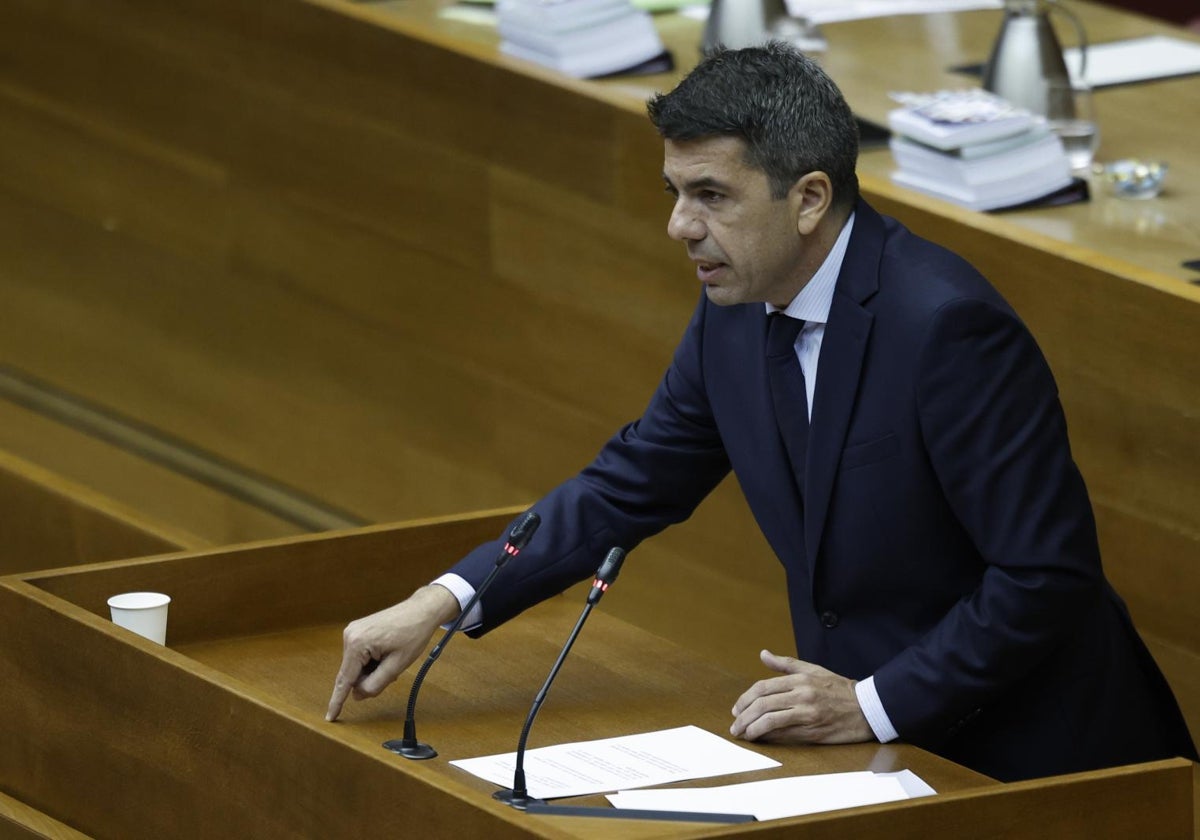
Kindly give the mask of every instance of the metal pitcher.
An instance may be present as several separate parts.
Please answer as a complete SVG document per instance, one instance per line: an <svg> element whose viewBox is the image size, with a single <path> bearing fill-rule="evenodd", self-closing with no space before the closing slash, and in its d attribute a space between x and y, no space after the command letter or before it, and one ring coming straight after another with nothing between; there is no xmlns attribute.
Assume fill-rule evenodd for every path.
<svg viewBox="0 0 1200 840"><path fill-rule="evenodd" d="M1075 118L1074 107L1071 95L1071 79L1063 57L1062 48L1050 21L1050 11L1059 11L1070 19L1076 31L1080 50L1080 78L1085 76L1087 55L1087 37L1081 22L1076 15L1056 0L1005 0L1005 17L984 72L983 87L1014 104L1053 120Z"/></svg>
<svg viewBox="0 0 1200 840"><path fill-rule="evenodd" d="M761 45L769 40L776 39L798 43L806 39L819 38L819 31L804 19L790 17L784 0L712 0L701 44L702 51L706 53L719 45L733 49Z"/></svg>

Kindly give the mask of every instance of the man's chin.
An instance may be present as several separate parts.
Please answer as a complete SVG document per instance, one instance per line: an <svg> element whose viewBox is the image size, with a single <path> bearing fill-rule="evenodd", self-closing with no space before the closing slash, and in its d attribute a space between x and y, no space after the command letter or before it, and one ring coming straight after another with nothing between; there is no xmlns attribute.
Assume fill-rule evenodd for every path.
<svg viewBox="0 0 1200 840"><path fill-rule="evenodd" d="M704 289L705 293L709 302L719 306L728 306L742 303L743 302L735 291L728 288L713 284L705 284Z"/></svg>

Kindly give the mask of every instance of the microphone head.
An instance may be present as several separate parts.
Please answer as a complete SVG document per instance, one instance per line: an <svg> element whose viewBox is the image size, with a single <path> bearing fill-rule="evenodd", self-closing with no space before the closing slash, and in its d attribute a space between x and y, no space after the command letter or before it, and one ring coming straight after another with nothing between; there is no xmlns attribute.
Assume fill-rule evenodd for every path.
<svg viewBox="0 0 1200 840"><path fill-rule="evenodd" d="M535 511L526 511L511 530L507 542L510 547L518 551L524 548L528 543L541 523L541 517Z"/></svg>
<svg viewBox="0 0 1200 840"><path fill-rule="evenodd" d="M616 579L626 554L624 550L618 547L614 547L609 551L597 572L587 598L588 604L596 604L602 596Z"/></svg>
<svg viewBox="0 0 1200 840"><path fill-rule="evenodd" d="M596 574L596 579L607 586L615 582L626 554L622 548L614 547L609 551Z"/></svg>

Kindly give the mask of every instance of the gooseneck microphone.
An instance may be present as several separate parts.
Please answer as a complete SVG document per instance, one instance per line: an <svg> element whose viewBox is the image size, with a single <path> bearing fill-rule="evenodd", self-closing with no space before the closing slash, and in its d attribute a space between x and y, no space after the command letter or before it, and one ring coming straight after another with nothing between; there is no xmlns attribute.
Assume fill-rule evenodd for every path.
<svg viewBox="0 0 1200 840"><path fill-rule="evenodd" d="M418 760L430 759L438 754L430 744L418 742L416 735L415 711L419 690L430 668L439 657L451 638L460 628L467 616L483 595L506 563L526 546L541 523L540 515L528 510L513 526L503 547L495 561L494 567L462 610L459 615L430 653L415 677L409 696L403 738L384 741L384 747L409 759Z"/></svg>
<svg viewBox="0 0 1200 840"><path fill-rule="evenodd" d="M523 811L531 804L542 805L544 801L529 797L524 770L524 758L528 736L534 720L549 691L551 685L581 630L590 612L617 577L626 554L622 548L614 547L609 551L597 572L582 613L553 666L545 682L535 698L520 735L516 756L513 789L496 791L493 797Z"/></svg>

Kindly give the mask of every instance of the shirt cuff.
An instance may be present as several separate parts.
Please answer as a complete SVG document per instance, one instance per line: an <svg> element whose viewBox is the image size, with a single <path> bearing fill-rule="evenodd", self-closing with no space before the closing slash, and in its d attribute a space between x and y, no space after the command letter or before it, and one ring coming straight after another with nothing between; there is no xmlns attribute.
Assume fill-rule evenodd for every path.
<svg viewBox="0 0 1200 840"><path fill-rule="evenodd" d="M899 737L886 712L879 697L872 676L855 683L856 696L861 709L878 741L884 743L895 740Z"/></svg>
<svg viewBox="0 0 1200 840"><path fill-rule="evenodd" d="M432 582L445 588L453 594L459 602L460 610L464 610L475 594L475 588L458 574L448 573L441 576ZM476 602L463 621L460 629L464 631L474 629L482 624L482 602ZM453 624L442 625L446 630Z"/></svg>

